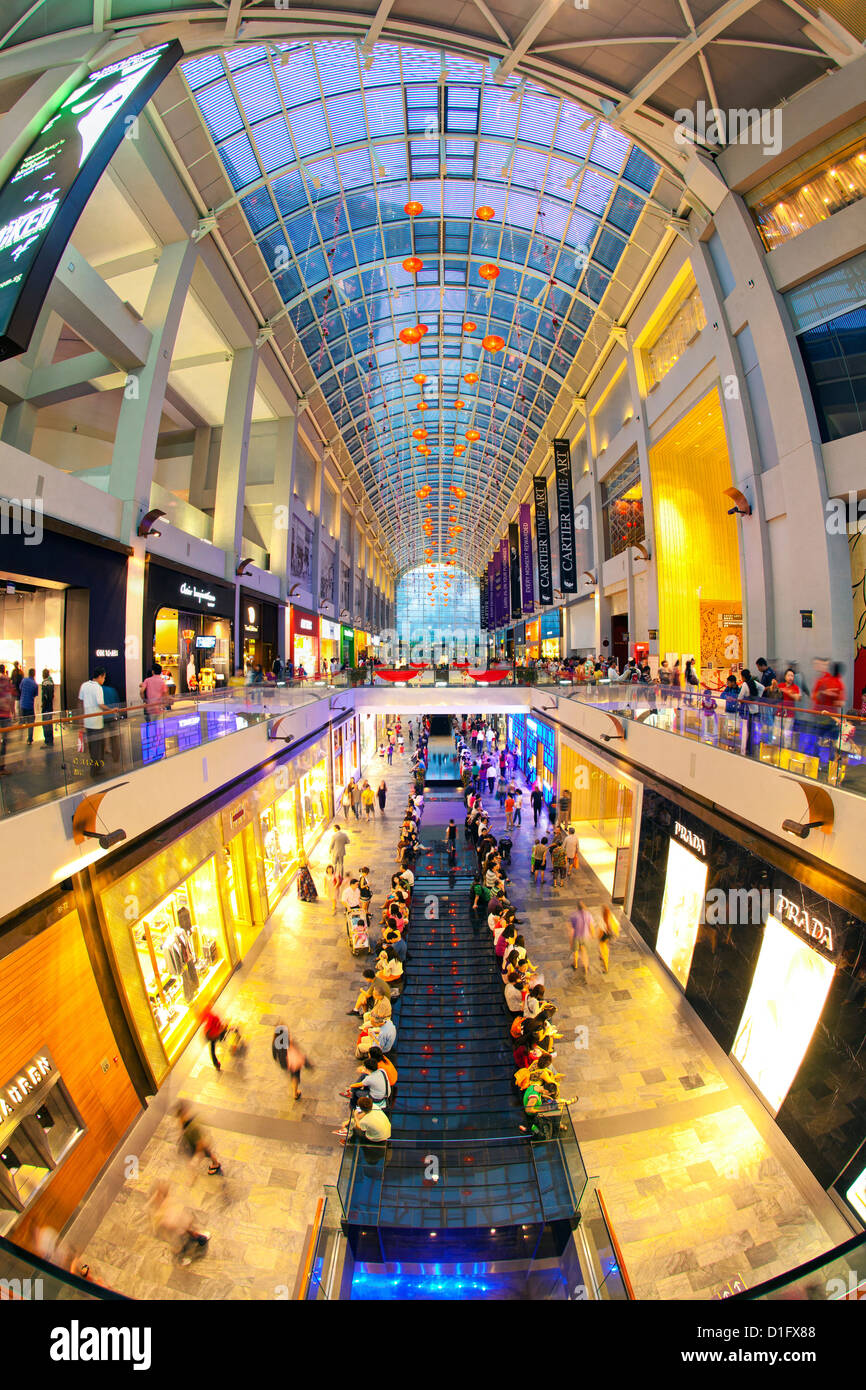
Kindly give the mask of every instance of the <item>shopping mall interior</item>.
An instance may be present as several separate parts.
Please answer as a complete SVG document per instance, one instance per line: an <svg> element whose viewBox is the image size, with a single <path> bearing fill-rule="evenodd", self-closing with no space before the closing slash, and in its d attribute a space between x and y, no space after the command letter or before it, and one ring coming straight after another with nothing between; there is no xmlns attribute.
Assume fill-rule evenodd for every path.
<svg viewBox="0 0 866 1390"><path fill-rule="evenodd" d="M4 0L0 20L0 897L0 1296L111 1304L237 1301L588 1301L745 1308L866 1298L866 542L866 10L849 0L442 0L355 0L345 8L259 0Z"/></svg>

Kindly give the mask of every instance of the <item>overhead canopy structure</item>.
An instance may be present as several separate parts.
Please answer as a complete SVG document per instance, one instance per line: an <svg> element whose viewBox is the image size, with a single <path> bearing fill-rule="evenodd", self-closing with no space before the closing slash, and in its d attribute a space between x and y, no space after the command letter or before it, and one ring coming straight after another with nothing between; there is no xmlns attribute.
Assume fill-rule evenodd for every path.
<svg viewBox="0 0 866 1390"><path fill-rule="evenodd" d="M602 8L557 0L522 0L506 9L488 0L445 0L421 21L409 0L360 0L350 9L269 5L259 0L206 0L156 5L127 0L5 0L0 33L11 81L36 61L98 60L177 35L190 56L156 97L164 133L235 271L316 419L317 428L368 493L378 528L400 570L451 554L470 574L479 570L507 508L539 459L544 430L558 429L578 382L626 306L664 232L687 206L706 207L724 185L708 160L676 138L677 114L698 104L760 111L860 53L857 16L845 0L829 0L820 8L795 0L612 0Z"/></svg>

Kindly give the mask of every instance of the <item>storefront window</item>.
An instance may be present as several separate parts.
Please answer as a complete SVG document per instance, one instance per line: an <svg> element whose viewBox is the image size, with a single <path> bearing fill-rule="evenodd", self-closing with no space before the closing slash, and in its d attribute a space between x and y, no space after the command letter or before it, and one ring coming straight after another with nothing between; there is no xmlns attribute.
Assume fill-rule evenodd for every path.
<svg viewBox="0 0 866 1390"><path fill-rule="evenodd" d="M866 150L861 136L860 141L838 152L805 174L801 172L755 202L750 210L766 247L771 250L862 199L866 194Z"/></svg>
<svg viewBox="0 0 866 1390"><path fill-rule="evenodd" d="M644 350L643 358L648 390L658 384L675 364L686 349L707 323L706 316L698 287L693 286L651 345Z"/></svg>
<svg viewBox="0 0 866 1390"><path fill-rule="evenodd" d="M232 649L232 624L228 619L209 616L203 613L192 613L172 608L161 608L157 613L155 626L153 660L163 667L163 675L171 692L210 691L225 686L231 673Z"/></svg>
<svg viewBox="0 0 866 1390"><path fill-rule="evenodd" d="M627 784L589 761L576 750L564 743L561 752L561 789L569 804L567 819L575 828L579 838L581 855L612 896L618 878L616 899L620 901L624 894L632 835L632 824L634 793Z"/></svg>
<svg viewBox="0 0 866 1390"><path fill-rule="evenodd" d="M215 978L228 967L228 954L217 882L215 860L211 857L153 909L132 926L132 935L149 1003L161 1042L170 1061L186 1039L191 1020L200 1002L211 996Z"/></svg>
<svg viewBox="0 0 866 1390"><path fill-rule="evenodd" d="M639 458L635 455L608 474L601 485L605 558L610 559L645 539L645 527Z"/></svg>
<svg viewBox="0 0 866 1390"><path fill-rule="evenodd" d="M302 776L300 783L300 795L304 842L306 847L317 832L330 817L330 801L328 787L327 758L323 757L311 769Z"/></svg>
<svg viewBox="0 0 866 1390"><path fill-rule="evenodd" d="M269 904L273 906L283 889L289 876L297 869L299 860L295 793L294 788L260 813L260 823L263 853L263 864L265 883Z"/></svg>

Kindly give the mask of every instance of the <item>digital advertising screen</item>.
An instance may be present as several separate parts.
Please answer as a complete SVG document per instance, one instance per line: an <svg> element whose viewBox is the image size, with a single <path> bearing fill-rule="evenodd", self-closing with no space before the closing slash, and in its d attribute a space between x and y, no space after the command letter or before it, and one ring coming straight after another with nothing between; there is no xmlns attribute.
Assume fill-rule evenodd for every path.
<svg viewBox="0 0 866 1390"><path fill-rule="evenodd" d="M762 945L747 1002L731 1052L774 1112L780 1108L799 1068L818 1022L834 977L836 967L770 914L765 927Z"/></svg>
<svg viewBox="0 0 866 1390"><path fill-rule="evenodd" d="M707 864L676 842L670 841L664 894L656 950L684 989L688 979L698 928L702 919L708 869Z"/></svg>
<svg viewBox="0 0 866 1390"><path fill-rule="evenodd" d="M44 125L0 191L0 360L26 350L57 265L91 193L123 138L134 131L129 120L137 116L183 53L181 42L173 40L94 71L71 92Z"/></svg>

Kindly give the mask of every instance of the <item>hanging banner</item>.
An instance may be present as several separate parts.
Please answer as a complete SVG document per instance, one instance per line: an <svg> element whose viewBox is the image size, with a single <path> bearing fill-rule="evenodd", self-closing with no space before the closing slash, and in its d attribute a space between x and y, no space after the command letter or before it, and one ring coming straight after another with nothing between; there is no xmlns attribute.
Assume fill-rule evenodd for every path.
<svg viewBox="0 0 866 1390"><path fill-rule="evenodd" d="M562 593L577 593L577 581L573 495L571 468L570 444L568 439L553 439L554 462L558 516L560 563L560 586Z"/></svg>
<svg viewBox="0 0 866 1390"><path fill-rule="evenodd" d="M520 539L519 525L515 522L509 524L508 533L508 551L510 600L512 621L520 619L522 615L521 592Z"/></svg>
<svg viewBox="0 0 866 1390"><path fill-rule="evenodd" d="M488 630L488 581L486 575L482 575L479 581L480 619L480 627L482 631Z"/></svg>
<svg viewBox="0 0 866 1390"><path fill-rule="evenodd" d="M492 561L493 571L493 601L494 625L497 631L502 625L503 620L502 615L503 611L502 594L502 574L500 562L500 550L498 545Z"/></svg>
<svg viewBox="0 0 866 1390"><path fill-rule="evenodd" d="M487 600L488 622L488 629L492 631L496 629L496 620L494 590L494 571L493 562L492 560L487 563Z"/></svg>
<svg viewBox="0 0 866 1390"><path fill-rule="evenodd" d="M538 560L539 600L540 605L551 605L553 601L553 584L552 579L550 533L547 479L543 476L533 476L533 485L535 512L536 543Z"/></svg>
<svg viewBox="0 0 866 1390"><path fill-rule="evenodd" d="M528 503L520 504L519 513L520 561L523 614L528 615L534 611L534 584L531 521L531 508Z"/></svg>
<svg viewBox="0 0 866 1390"><path fill-rule="evenodd" d="M502 623L505 627L510 623L511 617L508 538L506 534L500 541L499 551L501 575L502 611Z"/></svg>

